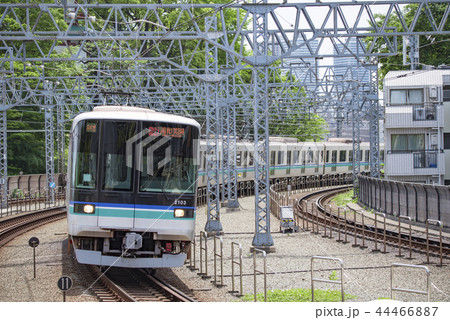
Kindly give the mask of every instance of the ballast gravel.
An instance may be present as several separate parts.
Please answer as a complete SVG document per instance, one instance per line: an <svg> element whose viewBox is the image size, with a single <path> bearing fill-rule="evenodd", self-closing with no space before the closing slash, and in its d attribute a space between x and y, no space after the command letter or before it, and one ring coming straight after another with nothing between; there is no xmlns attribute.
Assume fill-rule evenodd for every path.
<svg viewBox="0 0 450 320"><path fill-rule="evenodd" d="M366 241L367 248L353 247L354 241L352 236L347 237L350 243L346 244L337 241L337 233L332 239L307 231L301 230L297 233L280 233L280 221L271 215L270 228L275 252L267 253L266 260L267 276L266 280L267 290L283 290L299 288L311 288L311 256L338 258L343 262L343 280L345 293L356 297L348 301L370 301L382 298L389 298L391 294L391 267L393 263L424 266L430 270L431 290L431 302L450 301L450 269L448 265L440 267L435 264L425 265L426 256L413 252L413 259L408 261L409 251L402 249L403 257L397 257L398 248L390 248L386 254L371 252L374 247L372 242ZM67 223L64 219L27 232L0 248L0 301L41 301L62 301L62 294L57 285L58 279L63 275L71 276L74 286L66 295L66 300L73 302L98 301L89 290L90 283L86 283L71 253L67 253ZM203 273L208 269L208 278L204 279L199 275L200 270L192 270L185 266L177 268L158 270L155 275L170 280L178 287L190 293L199 301L218 302L241 301L238 295L240 288L239 266L231 260L231 249L234 242L234 261L237 262L239 254L238 244L242 245L242 294L254 294L254 262L251 250L255 229L254 197L239 199L240 207L238 211L228 211L223 207L220 212L220 219L224 234L216 240L217 255L222 241L223 250L223 287L216 286L212 281L216 280L216 284L222 284L220 256L214 255L214 237L207 238L207 266L204 259L201 264ZM427 290L426 282L427 278L425 268L394 267L394 287L423 291ZM340 265L335 261L314 259L314 278L341 281ZM204 230L207 221L206 208L200 208L197 213L196 228L196 244L195 267L200 268L199 232ZM410 293L394 292L394 299L404 301L426 301L426 296ZM27 244L30 237L39 237L40 243L36 250L36 279L33 273L33 249ZM314 282L316 289L340 290L340 284ZM256 288L258 293L264 293L264 276L257 273ZM256 254L256 270L264 271L264 262L262 254ZM234 290L238 292L231 295L232 285L232 267L234 263ZM431 257L433 263L440 261L435 257ZM216 257L216 268L214 268L214 257ZM357 243L361 245L361 239L357 239ZM202 249L203 258L206 252ZM444 260L447 265L450 261Z"/></svg>

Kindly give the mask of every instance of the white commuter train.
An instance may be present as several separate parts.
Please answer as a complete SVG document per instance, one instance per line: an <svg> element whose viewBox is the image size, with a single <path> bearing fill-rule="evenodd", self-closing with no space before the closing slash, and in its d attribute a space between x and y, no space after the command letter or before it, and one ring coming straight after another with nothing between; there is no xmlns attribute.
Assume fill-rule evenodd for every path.
<svg viewBox="0 0 450 320"><path fill-rule="evenodd" d="M177 267L184 264L191 242L194 236L196 204L198 150L200 126L195 120L141 108L113 106L102 106L74 117L69 148L68 183L66 204L68 209L68 233L76 254L76 258L80 263L107 266L142 268Z"/></svg>
<svg viewBox="0 0 450 320"><path fill-rule="evenodd" d="M294 138L270 137L269 148L270 180L275 181L295 177L326 176L351 174L353 171L353 149L351 139L339 138L331 139L326 142L299 142ZM253 142L244 142L238 141L236 144L236 164L239 183L246 182L254 180L254 146ZM207 182L206 165L206 142L201 140L200 149L200 156L199 187L206 187ZM370 169L369 156L370 145L367 141L360 144L360 157L361 171L366 171ZM384 145L380 144L380 161L383 162L384 156ZM219 163L222 163L223 152L219 150ZM224 170L221 166L220 170Z"/></svg>

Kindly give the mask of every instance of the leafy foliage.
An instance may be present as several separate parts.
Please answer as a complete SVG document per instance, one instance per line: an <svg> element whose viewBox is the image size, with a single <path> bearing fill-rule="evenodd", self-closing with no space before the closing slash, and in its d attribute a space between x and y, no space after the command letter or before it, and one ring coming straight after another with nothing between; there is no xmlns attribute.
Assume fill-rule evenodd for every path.
<svg viewBox="0 0 450 320"><path fill-rule="evenodd" d="M417 67L420 69L425 65L438 66L442 64L450 65L450 39L446 36L433 35L435 36L420 36L419 40L420 56L421 65ZM380 79L384 79L385 75L392 70L406 70L410 69L410 65L403 65L403 55L402 57L403 44L401 40L399 42L398 54L380 59L381 64ZM428 5L431 11L436 20L440 21L445 13L448 3L434 3ZM403 10L406 24L410 25L414 18L418 8L418 4L410 4L405 6ZM423 31L430 30L429 21L422 12L417 22L414 31ZM391 15L388 22L390 26L395 26L399 32L404 31L402 24L396 15ZM375 52L389 52L383 44L381 40L377 43ZM378 23L379 27L386 16L379 14L374 16L378 19ZM444 30L450 30L450 21L447 19L446 25L444 26Z"/></svg>

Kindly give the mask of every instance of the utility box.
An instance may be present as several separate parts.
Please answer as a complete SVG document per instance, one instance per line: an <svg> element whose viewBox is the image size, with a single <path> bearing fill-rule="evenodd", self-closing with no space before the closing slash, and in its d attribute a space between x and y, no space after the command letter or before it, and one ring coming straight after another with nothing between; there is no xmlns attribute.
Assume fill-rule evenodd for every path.
<svg viewBox="0 0 450 320"><path fill-rule="evenodd" d="M290 206L281 206L280 209L280 232L281 232L285 233L286 231L291 232L298 232L298 226L295 225L294 218L293 208Z"/></svg>

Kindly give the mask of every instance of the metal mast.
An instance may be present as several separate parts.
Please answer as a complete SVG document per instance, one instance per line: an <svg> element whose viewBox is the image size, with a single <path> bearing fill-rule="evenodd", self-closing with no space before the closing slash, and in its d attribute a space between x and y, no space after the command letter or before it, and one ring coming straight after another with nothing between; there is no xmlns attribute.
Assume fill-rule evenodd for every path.
<svg viewBox="0 0 450 320"><path fill-rule="evenodd" d="M253 51L254 55L253 68L254 104L254 156L255 178L255 233L252 244L255 248L259 248L268 251L275 251L274 242L271 236L270 229L269 188L269 138L268 115L268 66L270 65L268 47L268 13L272 11L274 7L270 5L264 0L264 4L259 4L254 0L252 5L248 7L248 11L253 14Z"/></svg>

